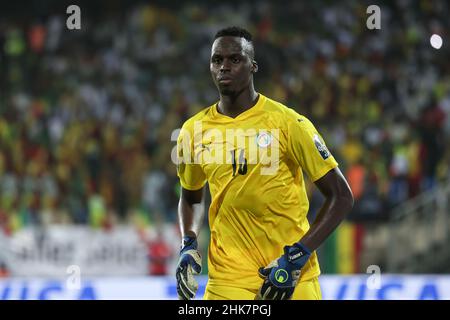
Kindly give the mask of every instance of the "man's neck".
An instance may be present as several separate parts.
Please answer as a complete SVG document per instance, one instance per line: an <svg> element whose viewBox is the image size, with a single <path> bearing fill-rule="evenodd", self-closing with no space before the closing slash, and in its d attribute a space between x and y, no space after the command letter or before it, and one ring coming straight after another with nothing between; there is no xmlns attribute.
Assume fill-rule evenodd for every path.
<svg viewBox="0 0 450 320"><path fill-rule="evenodd" d="M254 106L257 103L259 95L252 87L252 90L246 90L235 96L224 95L220 95L220 100L218 104L218 112L225 115L229 117L235 118L240 114Z"/></svg>

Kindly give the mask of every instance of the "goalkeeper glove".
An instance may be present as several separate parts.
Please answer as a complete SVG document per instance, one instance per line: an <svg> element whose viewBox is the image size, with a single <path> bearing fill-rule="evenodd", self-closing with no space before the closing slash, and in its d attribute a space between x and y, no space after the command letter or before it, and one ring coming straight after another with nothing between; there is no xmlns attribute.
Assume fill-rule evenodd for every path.
<svg viewBox="0 0 450 320"><path fill-rule="evenodd" d="M295 287L300 277L301 269L307 262L311 254L310 250L299 242L298 242L290 246L284 246L284 254L279 258L271 262L267 267L259 269L259 274L264 280L263 284L255 298L257 300L285 300L290 299L295 289Z"/></svg>
<svg viewBox="0 0 450 320"><path fill-rule="evenodd" d="M198 275L201 271L201 257L197 249L197 241L195 237L186 236L183 237L183 241L177 268L176 271L177 286L177 290L178 296L180 300L188 300L194 298L198 288L198 284L193 275Z"/></svg>

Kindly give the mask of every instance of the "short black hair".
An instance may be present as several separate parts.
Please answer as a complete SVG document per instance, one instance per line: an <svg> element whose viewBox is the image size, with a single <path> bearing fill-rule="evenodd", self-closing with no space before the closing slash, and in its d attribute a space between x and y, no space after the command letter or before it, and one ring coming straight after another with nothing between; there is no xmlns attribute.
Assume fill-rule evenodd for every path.
<svg viewBox="0 0 450 320"><path fill-rule="evenodd" d="M214 40L215 40L221 37L227 36L244 38L248 43L250 45L246 46L246 51L249 57L253 60L255 55L252 39L252 37L251 33L247 30L241 27L233 26L229 27L227 27L222 29L217 32L214 38Z"/></svg>
<svg viewBox="0 0 450 320"><path fill-rule="evenodd" d="M245 29L241 27L233 26L229 27L227 27L220 30L215 34L214 40L220 37L227 36L240 37L245 39L249 42L252 42L252 36L250 32Z"/></svg>

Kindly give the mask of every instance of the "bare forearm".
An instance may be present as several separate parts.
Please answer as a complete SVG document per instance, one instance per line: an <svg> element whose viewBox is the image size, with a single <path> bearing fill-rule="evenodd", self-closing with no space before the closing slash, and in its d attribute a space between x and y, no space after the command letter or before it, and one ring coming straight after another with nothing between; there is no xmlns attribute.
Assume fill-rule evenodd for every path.
<svg viewBox="0 0 450 320"><path fill-rule="evenodd" d="M183 191L179 201L178 210L178 215L181 234L183 237L187 235L192 236L198 236L202 223L204 215L204 211L202 199L202 191L194 193Z"/></svg>
<svg viewBox="0 0 450 320"><path fill-rule="evenodd" d="M335 229L352 209L354 201L352 192L345 178L339 169L335 168L329 172L315 183L326 199L311 227L301 240L301 241L306 247L312 251L316 250Z"/></svg>
<svg viewBox="0 0 450 320"><path fill-rule="evenodd" d="M336 228L350 211L353 205L353 200L344 197L326 200L309 230L303 237L301 241L304 245L312 251L316 250Z"/></svg>
<svg viewBox="0 0 450 320"><path fill-rule="evenodd" d="M201 227L201 222L203 217L203 213L200 207L200 204L196 204L190 205L186 201L180 200L178 211L179 222L182 236L188 235L193 236L197 236Z"/></svg>

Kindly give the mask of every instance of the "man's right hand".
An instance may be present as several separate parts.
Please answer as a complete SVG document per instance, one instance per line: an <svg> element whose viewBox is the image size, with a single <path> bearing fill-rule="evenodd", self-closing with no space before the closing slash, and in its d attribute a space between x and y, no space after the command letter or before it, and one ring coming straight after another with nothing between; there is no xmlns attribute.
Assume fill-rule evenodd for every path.
<svg viewBox="0 0 450 320"><path fill-rule="evenodd" d="M189 300L195 297L198 288L198 284L193 275L199 275L201 271L201 258L200 254L197 249L197 241L195 237L185 236L183 238L183 242L182 247L180 252L180 256L176 272L177 286L177 290L178 296L180 300Z"/></svg>

